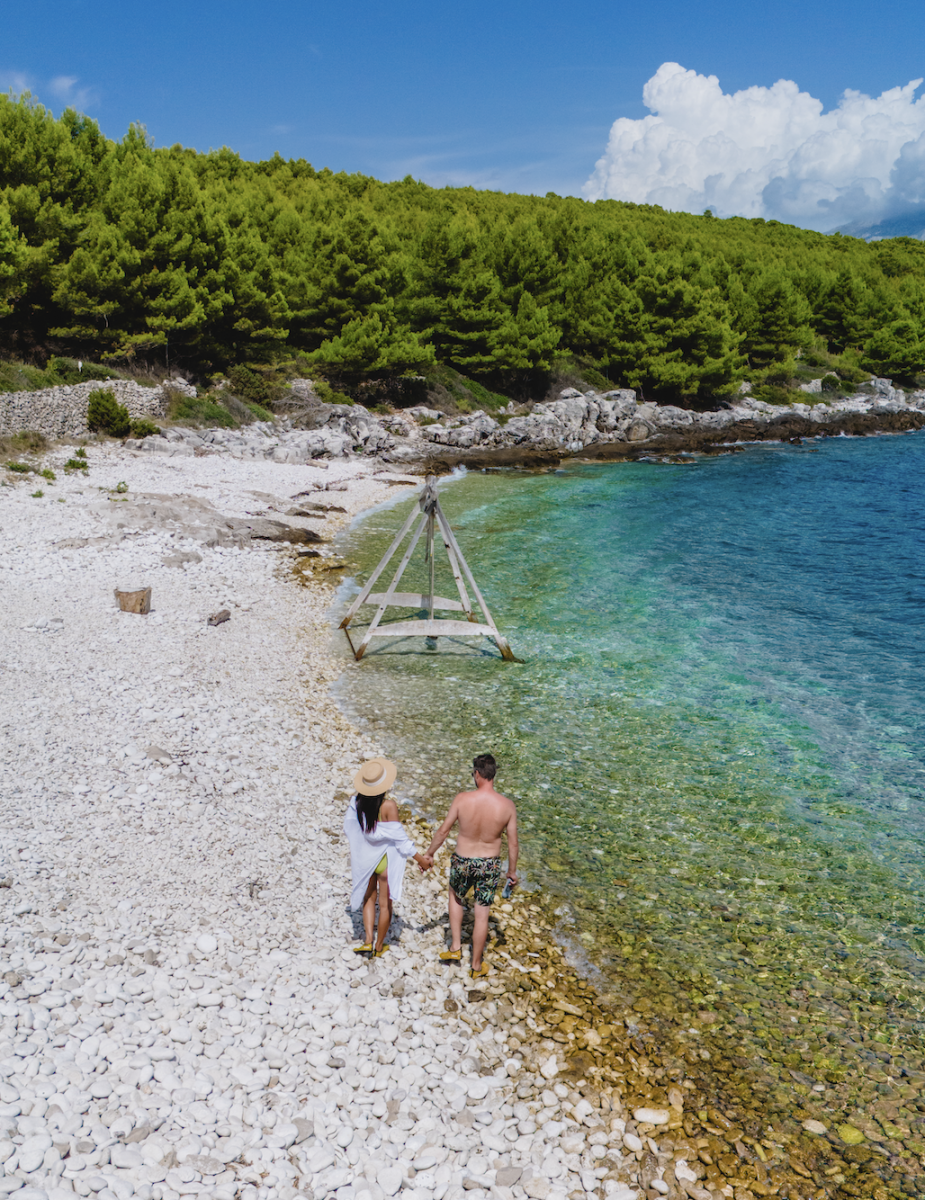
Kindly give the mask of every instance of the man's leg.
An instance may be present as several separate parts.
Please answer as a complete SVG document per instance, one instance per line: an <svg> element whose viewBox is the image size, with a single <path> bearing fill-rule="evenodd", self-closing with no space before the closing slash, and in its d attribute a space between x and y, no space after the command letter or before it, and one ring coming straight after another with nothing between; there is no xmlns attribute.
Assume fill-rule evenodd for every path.
<svg viewBox="0 0 925 1200"><path fill-rule="evenodd" d="M462 924L465 907L451 886L448 892L448 909L451 934L451 950L456 951L461 949Z"/></svg>
<svg viewBox="0 0 925 1200"><path fill-rule="evenodd" d="M476 903L474 911L474 922L472 946L472 958L471 965L473 970L478 970L481 966L483 953L487 939L490 908Z"/></svg>

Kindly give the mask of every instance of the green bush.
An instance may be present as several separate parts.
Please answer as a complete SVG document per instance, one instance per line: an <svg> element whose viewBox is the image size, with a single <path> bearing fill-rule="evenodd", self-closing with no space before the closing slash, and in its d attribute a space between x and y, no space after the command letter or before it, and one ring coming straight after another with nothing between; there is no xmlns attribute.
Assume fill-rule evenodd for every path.
<svg viewBox="0 0 925 1200"><path fill-rule="evenodd" d="M43 468L39 473L44 478L50 482L55 482L56 476L55 472L50 468Z"/></svg>
<svg viewBox="0 0 925 1200"><path fill-rule="evenodd" d="M34 391L61 385L71 385L91 381L105 381L121 377L117 371L85 362L79 370L77 360L55 356L50 359L44 369L20 362L0 361L0 392Z"/></svg>
<svg viewBox="0 0 925 1200"><path fill-rule="evenodd" d="M148 419L131 420L131 432L132 436L140 439L161 434L161 428Z"/></svg>
<svg viewBox="0 0 925 1200"><path fill-rule="evenodd" d="M228 376L231 389L236 396L245 402L260 403L267 399L268 387L264 380L252 370L241 364L232 368Z"/></svg>
<svg viewBox="0 0 925 1200"><path fill-rule="evenodd" d="M355 403L352 398L344 393L334 390L329 383L324 380L316 380L314 383L315 392L321 400L325 403L333 405L347 405L351 406Z"/></svg>
<svg viewBox="0 0 925 1200"><path fill-rule="evenodd" d="M76 450L76 456L79 458L86 459L86 449L82 446Z"/></svg>
<svg viewBox="0 0 925 1200"><path fill-rule="evenodd" d="M14 392L39 390L50 385L43 371L23 363L3 362L0 365L0 392Z"/></svg>
<svg viewBox="0 0 925 1200"><path fill-rule="evenodd" d="M229 413L236 424L251 424L254 420L267 421L274 421L274 413L258 404L243 400L239 396L225 388L215 393L221 407Z"/></svg>
<svg viewBox="0 0 925 1200"><path fill-rule="evenodd" d="M108 381L119 377L118 373L109 368L101 367L93 363L83 362L79 368L77 359L54 356L48 362L45 373L49 377L56 383L71 384L93 381Z"/></svg>
<svg viewBox="0 0 925 1200"><path fill-rule="evenodd" d="M89 464L84 458L72 457L65 462L64 467L65 471L81 470L86 472L89 468Z"/></svg>
<svg viewBox="0 0 925 1200"><path fill-rule="evenodd" d="M840 379L847 383L857 385L869 381L871 374L857 366L846 363L843 361L837 365L837 373Z"/></svg>
<svg viewBox="0 0 925 1200"><path fill-rule="evenodd" d="M29 464L19 461L11 461L6 464L8 470L17 473L21 473L23 474L32 472L32 468Z"/></svg>
<svg viewBox="0 0 925 1200"><path fill-rule="evenodd" d="M126 438L131 431L131 423L127 408L118 403L113 392L107 389L97 389L89 397L87 420L89 431L105 434L117 438Z"/></svg>
<svg viewBox="0 0 925 1200"><path fill-rule="evenodd" d="M809 398L805 393L791 389L777 383L766 383L754 387L752 391L754 398L776 406L791 405L797 401L808 402Z"/></svg>
<svg viewBox="0 0 925 1200"><path fill-rule="evenodd" d="M235 428L239 423L223 404L216 402L222 393L218 392L193 398L177 392L168 391L168 418L172 421L190 426L214 426L226 428Z"/></svg>
<svg viewBox="0 0 925 1200"><path fill-rule="evenodd" d="M821 387L823 392L833 393L842 390L842 383L838 376L830 373L825 375L822 379Z"/></svg>
<svg viewBox="0 0 925 1200"><path fill-rule="evenodd" d="M43 490L39 489L38 490L30 494L32 498L40 498L44 496Z"/></svg>

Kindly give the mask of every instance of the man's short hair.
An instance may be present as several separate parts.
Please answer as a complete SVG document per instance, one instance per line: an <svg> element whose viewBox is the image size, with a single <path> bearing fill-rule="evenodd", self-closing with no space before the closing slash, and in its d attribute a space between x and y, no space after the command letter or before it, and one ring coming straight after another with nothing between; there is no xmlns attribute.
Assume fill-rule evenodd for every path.
<svg viewBox="0 0 925 1200"><path fill-rule="evenodd" d="M475 757L473 761L474 770L484 779L489 781L494 779L497 768L496 759L490 754L482 754Z"/></svg>

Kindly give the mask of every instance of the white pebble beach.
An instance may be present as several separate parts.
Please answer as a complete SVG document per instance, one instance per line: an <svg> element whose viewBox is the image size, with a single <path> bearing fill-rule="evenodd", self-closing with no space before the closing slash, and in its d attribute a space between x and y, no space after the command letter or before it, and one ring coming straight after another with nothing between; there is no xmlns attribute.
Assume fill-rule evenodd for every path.
<svg viewBox="0 0 925 1200"><path fill-rule="evenodd" d="M304 491L347 510L299 522L327 539L362 510L405 494L374 458L301 465L229 458L146 456L111 443L87 446L89 471L63 472L72 448L52 450L42 462L58 473L54 484L30 475L0 488L0 753L0 1193L22 1200L214 1198L218 1200L378 1200L399 1194L406 1200L557 1200L668 1194L661 1157L640 1186L615 1179L615 1168L653 1159L659 1147L616 1110L596 1108L559 1079L556 1058L528 1062L492 1000L469 1004L467 970L436 963L444 944L445 876L409 869L397 938L385 957L371 961L352 952L362 928L348 909L351 870L341 822L352 776L361 761L384 750L340 714L329 692L344 664L330 649L335 576L294 576L295 548L267 541L238 545L176 515L191 496L229 517L275 516ZM149 615L119 612L113 590L153 589ZM137 496L150 497L144 520L133 523ZM211 626L206 618L225 608L231 618ZM686 1194L708 1196L691 1175ZM671 1194L685 1176L675 1163Z"/></svg>

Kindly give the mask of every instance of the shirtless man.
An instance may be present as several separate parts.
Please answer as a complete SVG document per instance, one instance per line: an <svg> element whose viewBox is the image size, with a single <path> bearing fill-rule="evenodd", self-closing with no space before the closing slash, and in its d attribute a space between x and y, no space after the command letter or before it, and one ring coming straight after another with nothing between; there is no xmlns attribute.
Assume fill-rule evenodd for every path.
<svg viewBox="0 0 925 1200"><path fill-rule="evenodd" d="M496 772L496 762L491 754L483 754L475 757L473 775L476 790L458 793L444 821L436 832L424 858L431 860L455 824L459 825L457 843L451 862L448 905L452 942L450 949L440 954L441 961L461 962L461 937L464 906L463 899L470 887L474 888L475 910L470 977L476 978L488 975L489 967L481 961L487 938L489 913L501 875L501 836L506 830L508 843L508 881L512 888L517 884L516 866L518 855L517 823L515 803L496 791L493 782Z"/></svg>

